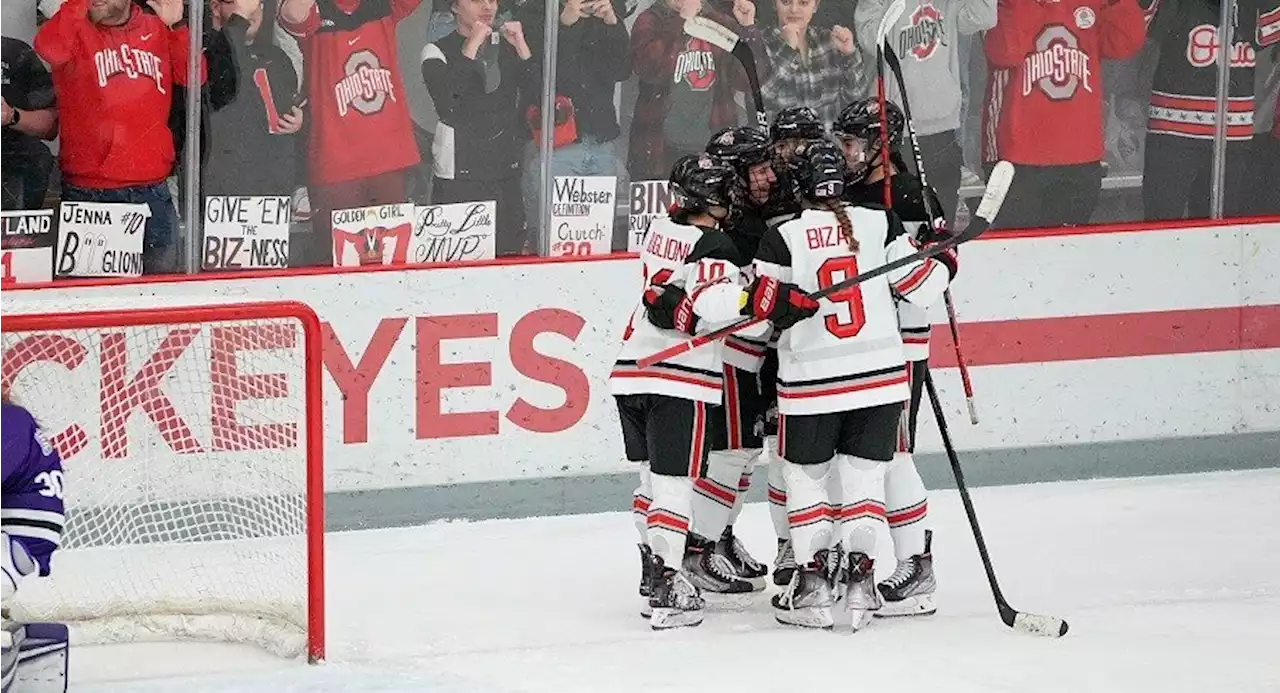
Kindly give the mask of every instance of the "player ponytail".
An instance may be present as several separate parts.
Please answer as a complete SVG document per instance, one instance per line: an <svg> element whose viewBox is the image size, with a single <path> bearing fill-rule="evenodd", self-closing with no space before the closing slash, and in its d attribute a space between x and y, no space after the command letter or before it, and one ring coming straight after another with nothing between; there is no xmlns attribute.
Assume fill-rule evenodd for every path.
<svg viewBox="0 0 1280 693"><path fill-rule="evenodd" d="M860 247L858 241L854 235L851 221L847 212L847 204L838 199L827 199L820 202L822 208L835 214L840 231L847 239L850 252L857 253Z"/></svg>

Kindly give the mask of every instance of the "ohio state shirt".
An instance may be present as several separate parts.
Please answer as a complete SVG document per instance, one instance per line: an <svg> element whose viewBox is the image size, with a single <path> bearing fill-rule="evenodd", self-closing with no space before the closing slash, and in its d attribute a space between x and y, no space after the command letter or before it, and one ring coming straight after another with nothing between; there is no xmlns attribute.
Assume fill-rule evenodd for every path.
<svg viewBox="0 0 1280 693"><path fill-rule="evenodd" d="M60 458L31 414L24 408L6 402L0 405L0 465L3 471L3 490L0 496L0 525L5 533L19 541L39 566L40 575L49 575L49 557L59 544L64 523L63 476Z"/></svg>
<svg viewBox="0 0 1280 693"><path fill-rule="evenodd" d="M171 172L175 156L173 135L168 126L174 83L186 84L189 37L187 29L170 30L159 17L131 4L129 20L118 26L97 25L87 18L87 0L68 0L36 34L33 45L38 55L51 66L59 112L61 169L66 183L91 188L117 188L162 182Z"/></svg>
<svg viewBox="0 0 1280 693"><path fill-rule="evenodd" d="M312 184L324 185L362 178L415 166L420 160L397 59L396 24L419 6L422 0L319 0L302 23L292 24L280 17L283 28L300 39L309 90L310 114L310 157L309 176Z"/></svg>
<svg viewBox="0 0 1280 693"><path fill-rule="evenodd" d="M1217 61L1220 42L1218 36L1219 6L1202 0L1154 0L1146 13L1151 20L1150 33L1161 49L1154 78L1149 110L1148 133L1212 141L1216 130ZM1231 41L1231 64L1226 135L1229 141L1249 141L1254 134L1256 52L1280 43L1280 0L1238 0L1238 23Z"/></svg>
<svg viewBox="0 0 1280 693"><path fill-rule="evenodd" d="M983 161L1007 160L1014 163L1042 166L1071 165L1101 161L1104 152L1102 114L1102 59L1125 59L1139 52L1146 36L1142 10L1135 0L998 0L998 23L985 34L985 49L989 71L983 119Z"/></svg>

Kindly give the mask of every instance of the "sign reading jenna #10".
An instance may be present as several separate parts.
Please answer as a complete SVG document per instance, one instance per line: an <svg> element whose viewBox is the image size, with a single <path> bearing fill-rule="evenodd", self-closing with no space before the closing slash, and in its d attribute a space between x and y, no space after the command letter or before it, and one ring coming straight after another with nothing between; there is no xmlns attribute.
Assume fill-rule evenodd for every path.
<svg viewBox="0 0 1280 693"><path fill-rule="evenodd" d="M628 239L628 252L639 252L643 246L643 240L652 219L667 212L671 199L668 180L663 179L634 181L630 185Z"/></svg>
<svg viewBox="0 0 1280 693"><path fill-rule="evenodd" d="M588 255L607 254L611 251L615 206L616 176L556 176L554 183L551 226L551 255Z"/></svg>
<svg viewBox="0 0 1280 693"><path fill-rule="evenodd" d="M350 209L334 210L332 216L333 266L403 265L407 263L411 241L414 218L414 206L406 202Z"/></svg>
<svg viewBox="0 0 1280 693"><path fill-rule="evenodd" d="M205 203L205 217L203 255L203 269L245 269L284 268L288 266L291 211L290 198L286 196L207 196Z"/></svg>
<svg viewBox="0 0 1280 693"><path fill-rule="evenodd" d="M5 285L48 282L52 280L55 238L52 210L0 212L2 231L0 238L0 284Z"/></svg>
<svg viewBox="0 0 1280 693"><path fill-rule="evenodd" d="M143 243L146 223L151 214L149 206L141 203L104 203L63 201L60 208L56 270L57 276L88 277L119 276L136 277L143 274Z"/></svg>

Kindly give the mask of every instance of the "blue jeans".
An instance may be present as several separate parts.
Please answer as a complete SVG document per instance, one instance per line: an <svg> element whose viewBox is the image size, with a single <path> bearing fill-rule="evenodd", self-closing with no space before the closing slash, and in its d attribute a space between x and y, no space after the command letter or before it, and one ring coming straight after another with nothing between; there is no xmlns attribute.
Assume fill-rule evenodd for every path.
<svg viewBox="0 0 1280 693"><path fill-rule="evenodd" d="M583 137L574 143L551 151L551 172L553 177L558 176L617 176L620 169L615 140L606 142L590 137ZM523 168L522 187L530 229L541 228L539 188L541 169L539 158L539 149L535 143L526 147L526 162Z"/></svg>
<svg viewBox="0 0 1280 693"><path fill-rule="evenodd" d="M179 235L177 213L167 183L161 182L156 184L106 189L84 188L68 184L63 184L61 199L67 201L110 203L146 203L151 213L145 227L143 245L144 275L175 273L180 271L177 237Z"/></svg>

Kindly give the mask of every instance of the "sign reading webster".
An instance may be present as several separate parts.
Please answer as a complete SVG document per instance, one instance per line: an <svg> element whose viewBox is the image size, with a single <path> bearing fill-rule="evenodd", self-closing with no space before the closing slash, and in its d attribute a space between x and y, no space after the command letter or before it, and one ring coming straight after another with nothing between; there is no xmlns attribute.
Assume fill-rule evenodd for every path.
<svg viewBox="0 0 1280 693"><path fill-rule="evenodd" d="M556 176L554 184L551 226L551 255L597 255L611 252L616 190L616 176Z"/></svg>

